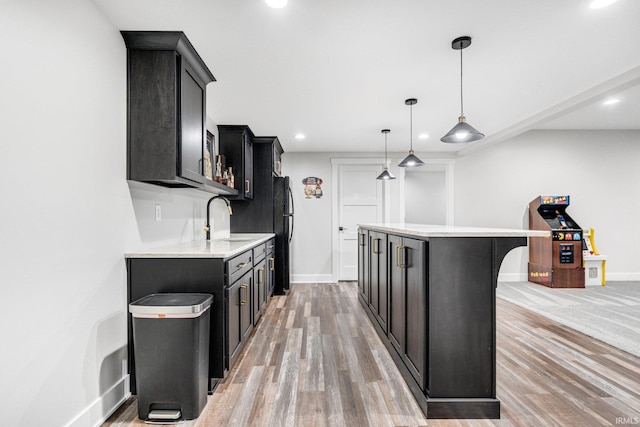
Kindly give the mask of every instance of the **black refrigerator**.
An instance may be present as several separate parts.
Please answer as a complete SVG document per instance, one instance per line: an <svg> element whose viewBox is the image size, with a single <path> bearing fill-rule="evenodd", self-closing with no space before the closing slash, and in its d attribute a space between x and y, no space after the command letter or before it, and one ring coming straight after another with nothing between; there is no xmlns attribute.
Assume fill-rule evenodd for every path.
<svg viewBox="0 0 640 427"><path fill-rule="evenodd" d="M230 232L235 233L275 233L275 275L274 292L277 296L286 294L290 287L290 272L291 266L290 245L293 234L294 220L294 209L289 177L283 177L274 172L274 149L280 145L276 137L256 137L253 142L253 200L232 200L233 213L230 218Z"/></svg>
<svg viewBox="0 0 640 427"><path fill-rule="evenodd" d="M290 181L289 177L274 177L274 229L273 231L276 235L275 243L276 257L275 261L276 265L275 270L275 287L274 292L279 295L285 294L290 289L290 269L291 261L290 246L293 235L294 225L294 205L292 192L290 186Z"/></svg>

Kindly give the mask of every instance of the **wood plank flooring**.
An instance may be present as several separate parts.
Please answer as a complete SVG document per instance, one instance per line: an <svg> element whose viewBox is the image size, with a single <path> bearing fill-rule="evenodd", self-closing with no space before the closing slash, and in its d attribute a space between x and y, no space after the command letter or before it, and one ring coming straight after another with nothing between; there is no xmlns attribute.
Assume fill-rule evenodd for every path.
<svg viewBox="0 0 640 427"><path fill-rule="evenodd" d="M547 319L498 299L497 311L497 395L501 402L502 418L495 420L426 420L418 407L357 299L357 286L353 283L334 284L294 284L290 296L273 298L240 359L212 396L198 419L182 423L184 427L221 426L413 426L592 426L640 423L640 359L604 344ZM103 425L109 427L145 426L137 417L136 398L132 397Z"/></svg>

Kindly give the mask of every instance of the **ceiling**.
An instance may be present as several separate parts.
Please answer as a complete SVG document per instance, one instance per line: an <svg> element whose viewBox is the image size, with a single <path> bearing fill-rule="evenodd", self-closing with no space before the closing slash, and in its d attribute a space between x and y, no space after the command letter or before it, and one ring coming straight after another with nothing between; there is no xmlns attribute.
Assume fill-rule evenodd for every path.
<svg viewBox="0 0 640 427"><path fill-rule="evenodd" d="M207 87L207 112L217 124L248 124L256 135L277 135L286 151L379 152L384 148L383 128L390 128L389 151L407 151L410 141L410 109L403 101L414 96L419 101L413 108L413 143L416 153L459 155L532 129L640 129L640 48L634 45L640 38L640 0L621 0L603 9L590 9L591 0L314 0L290 0L284 9L271 9L261 0L93 0L118 30L183 30L217 79ZM472 45L463 51L464 112L469 123L487 135L485 139L471 144L444 144L439 140L457 121L460 110L460 51L451 49L451 40L462 35L472 36ZM615 96L620 99L616 105L602 106L602 100ZM293 137L300 132L307 136L302 141ZM417 138L422 133L430 134L426 140Z"/></svg>

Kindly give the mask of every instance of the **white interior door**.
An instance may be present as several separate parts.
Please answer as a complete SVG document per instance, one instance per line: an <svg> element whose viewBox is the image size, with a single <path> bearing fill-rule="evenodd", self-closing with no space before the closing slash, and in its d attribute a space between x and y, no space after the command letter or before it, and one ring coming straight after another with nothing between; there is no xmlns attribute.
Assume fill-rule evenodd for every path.
<svg viewBox="0 0 640 427"><path fill-rule="evenodd" d="M382 221L382 212L383 202L381 181L376 179L381 170L381 165L346 165L339 165L338 180L338 245L339 269L338 280L345 281L357 280L357 270L358 266L357 253L358 248L357 223L373 223Z"/></svg>

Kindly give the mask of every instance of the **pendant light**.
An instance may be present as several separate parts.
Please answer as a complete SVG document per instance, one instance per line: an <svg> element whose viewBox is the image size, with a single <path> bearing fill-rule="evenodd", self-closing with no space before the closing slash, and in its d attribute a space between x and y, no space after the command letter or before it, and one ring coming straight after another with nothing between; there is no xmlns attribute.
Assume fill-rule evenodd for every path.
<svg viewBox="0 0 640 427"><path fill-rule="evenodd" d="M466 122L466 118L463 112L463 90L462 79L463 75L462 58L462 50L468 47L471 43L471 37L467 36L463 36L457 38L452 41L452 48L455 50L460 50L460 96L461 112L459 117L459 121L446 135L441 138L441 141L447 143L463 143L475 141L482 139L484 135Z"/></svg>
<svg viewBox="0 0 640 427"><path fill-rule="evenodd" d="M385 164L383 172L376 178L379 180L388 180L395 179L397 178L388 171L387 152L387 134L391 131L388 129L384 129L380 131L385 135Z"/></svg>
<svg viewBox="0 0 640 427"><path fill-rule="evenodd" d="M403 159L397 166L404 167L414 167L421 166L425 163L417 157L414 153L412 145L412 111L413 105L417 104L417 98L411 98L406 100L405 99L405 104L410 106L410 150L408 156Z"/></svg>

